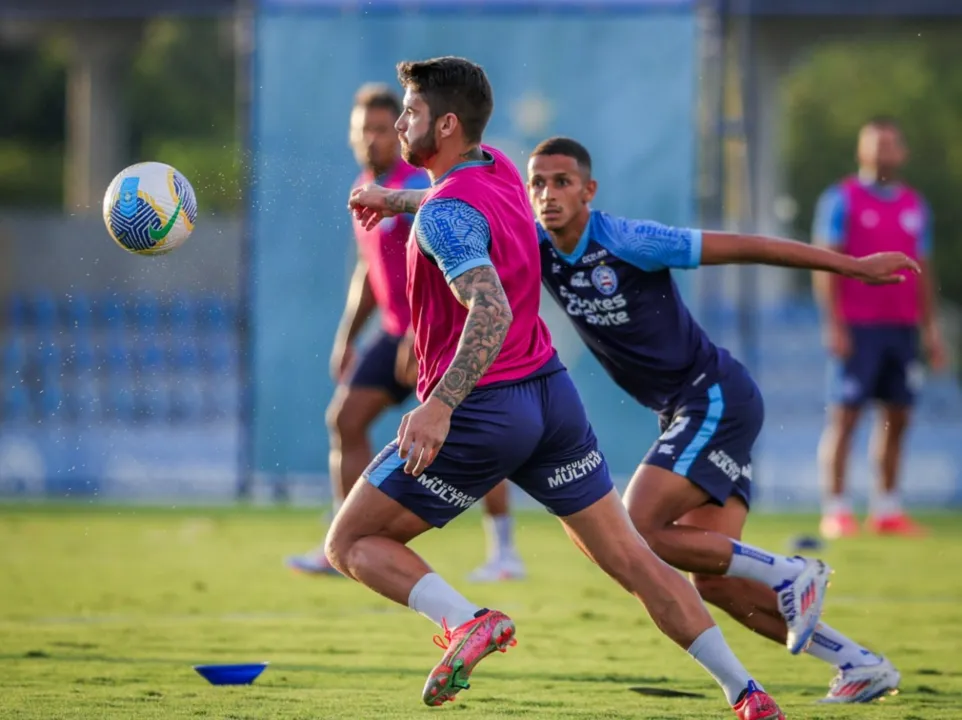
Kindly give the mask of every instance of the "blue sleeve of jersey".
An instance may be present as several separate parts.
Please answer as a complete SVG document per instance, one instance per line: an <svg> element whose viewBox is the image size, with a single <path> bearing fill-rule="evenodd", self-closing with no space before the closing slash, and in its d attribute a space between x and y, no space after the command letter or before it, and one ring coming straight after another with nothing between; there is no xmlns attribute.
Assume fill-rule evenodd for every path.
<svg viewBox="0 0 962 720"><path fill-rule="evenodd" d="M930 205L926 202L923 203L921 226L919 234L919 246L918 250L919 256L924 259L928 259L931 255L933 244L933 219Z"/></svg>
<svg viewBox="0 0 962 720"><path fill-rule="evenodd" d="M816 241L824 243L831 247L838 247L843 244L848 211L845 196L837 185L826 190L820 197L817 204L814 218L812 234Z"/></svg>
<svg viewBox="0 0 962 720"><path fill-rule="evenodd" d="M645 271L651 272L669 268L697 268L701 262L702 232L696 229L671 227L653 221L619 218L613 220L612 235L609 239L613 246L609 248L615 255Z"/></svg>
<svg viewBox="0 0 962 720"><path fill-rule="evenodd" d="M416 221L417 240L422 251L436 262L448 283L473 268L493 264L490 258L490 229L486 218L476 209L462 200L449 198L431 199L420 208Z"/></svg>

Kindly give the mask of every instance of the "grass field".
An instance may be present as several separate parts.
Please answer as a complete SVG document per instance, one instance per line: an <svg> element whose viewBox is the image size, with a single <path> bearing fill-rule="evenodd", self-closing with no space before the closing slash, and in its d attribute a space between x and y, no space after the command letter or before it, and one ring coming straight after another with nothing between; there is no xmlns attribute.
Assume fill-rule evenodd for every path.
<svg viewBox="0 0 962 720"><path fill-rule="evenodd" d="M519 515L518 541L532 573L523 583L472 587L461 579L484 554L478 513L470 513L444 532L418 540L416 547L475 601L510 612L517 623L519 646L485 661L457 703L439 710L422 706L419 695L426 673L439 657L430 622L343 579L299 577L282 568L282 556L309 547L321 531L314 511L257 509L209 510L7 506L0 508L0 718L221 718L225 719L420 718L449 713L458 718L729 718L720 691L682 651L659 635L641 609L569 546L556 522L539 512ZM962 717L962 524L956 516L931 517L935 536L924 540L859 539L834 545L822 554L836 569L825 620L888 655L903 671L903 692L877 705L848 707L816 705L834 671L811 657L795 657L720 617L722 627L736 651L792 718L898 718L909 720ZM192 670L193 663L263 661L272 663L252 687L212 687ZM748 540L781 551L792 534L812 529L811 517L757 517L751 521ZM635 686L701 693L704 699L651 697L630 691Z"/></svg>

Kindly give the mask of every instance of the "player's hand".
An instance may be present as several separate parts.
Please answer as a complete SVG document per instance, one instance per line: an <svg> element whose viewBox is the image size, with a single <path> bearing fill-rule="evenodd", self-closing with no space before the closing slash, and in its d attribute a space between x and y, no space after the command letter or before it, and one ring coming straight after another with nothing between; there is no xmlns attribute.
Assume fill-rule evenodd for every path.
<svg viewBox="0 0 962 720"><path fill-rule="evenodd" d="M920 273L921 269L917 262L901 252L881 252L856 259L853 268L848 274L854 278L871 285L895 284L904 282L906 271L916 274Z"/></svg>
<svg viewBox="0 0 962 720"><path fill-rule="evenodd" d="M346 378L354 363L356 356L356 352L352 343L341 341L336 341L332 353L330 361L330 371L332 379L338 383L342 383Z"/></svg>
<svg viewBox="0 0 962 720"><path fill-rule="evenodd" d="M369 183L352 190L349 200L348 207L362 226L367 230L372 229L384 218L396 215L388 206L387 199L391 191L379 185Z"/></svg>
<svg viewBox="0 0 962 720"><path fill-rule="evenodd" d="M417 382L418 365L413 346L413 338L409 336L405 336L399 344L395 365L395 377L398 383L405 387L414 387Z"/></svg>
<svg viewBox="0 0 962 720"><path fill-rule="evenodd" d="M831 355L842 360L846 359L852 354L852 345L850 333L847 327L840 323L834 322L827 325L825 336L825 343L827 348Z"/></svg>
<svg viewBox="0 0 962 720"><path fill-rule="evenodd" d="M922 341L925 352L928 359L929 365L934 372L939 372L945 368L947 361L944 344L939 326L936 322L930 322L923 328L922 337Z"/></svg>
<svg viewBox="0 0 962 720"><path fill-rule="evenodd" d="M399 448L399 456L405 461L404 472L418 477L433 462L445 441L450 428L450 420L452 409L437 399L428 398L428 400L412 411L403 416L398 432Z"/></svg>

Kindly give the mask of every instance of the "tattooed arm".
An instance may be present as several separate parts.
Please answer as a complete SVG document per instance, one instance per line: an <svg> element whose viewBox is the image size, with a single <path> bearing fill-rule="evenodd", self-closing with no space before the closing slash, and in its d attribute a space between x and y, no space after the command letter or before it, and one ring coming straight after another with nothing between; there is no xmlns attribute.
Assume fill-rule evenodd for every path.
<svg viewBox="0 0 962 720"><path fill-rule="evenodd" d="M452 409L458 406L473 389L492 364L500 352L513 318L510 306L495 268L491 264L474 268L457 277L450 285L458 300L469 310L455 356L431 395Z"/></svg>
<svg viewBox="0 0 962 720"><path fill-rule="evenodd" d="M416 233L418 244L422 252L435 262L455 296L468 312L455 356L430 396L453 409L472 391L499 354L513 318L511 308L489 254L490 232L486 217L468 203L452 198L432 199L421 208Z"/></svg>
<svg viewBox="0 0 962 720"><path fill-rule="evenodd" d="M349 199L348 207L363 227L370 230L384 218L407 214L415 215L428 190L415 188L399 189L388 189L375 184L366 184L353 190Z"/></svg>

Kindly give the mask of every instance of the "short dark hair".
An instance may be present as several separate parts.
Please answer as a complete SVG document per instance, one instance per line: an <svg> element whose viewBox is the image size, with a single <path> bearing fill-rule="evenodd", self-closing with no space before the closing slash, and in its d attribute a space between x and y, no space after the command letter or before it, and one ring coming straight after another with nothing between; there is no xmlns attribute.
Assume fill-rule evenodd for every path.
<svg viewBox="0 0 962 720"><path fill-rule="evenodd" d="M590 178L592 169L592 163L589 151L580 143L570 138L564 137L552 137L541 142L531 153L531 157L553 155L559 155L573 158L585 174Z"/></svg>
<svg viewBox="0 0 962 720"><path fill-rule="evenodd" d="M381 109L390 110L396 118L400 116L402 108L400 100L395 92L385 83L366 83L357 90L354 99L354 107L360 107L366 109Z"/></svg>
<svg viewBox="0 0 962 720"><path fill-rule="evenodd" d="M903 131L900 123L895 117L888 115L877 115L869 118L861 128L888 129L894 130L903 136Z"/></svg>
<svg viewBox="0 0 962 720"><path fill-rule="evenodd" d="M430 110L432 121L448 113L457 115L467 142L478 143L491 116L494 104L492 88L482 67L464 58L447 56L421 61L408 61L397 64L398 80L403 87L423 96Z"/></svg>

